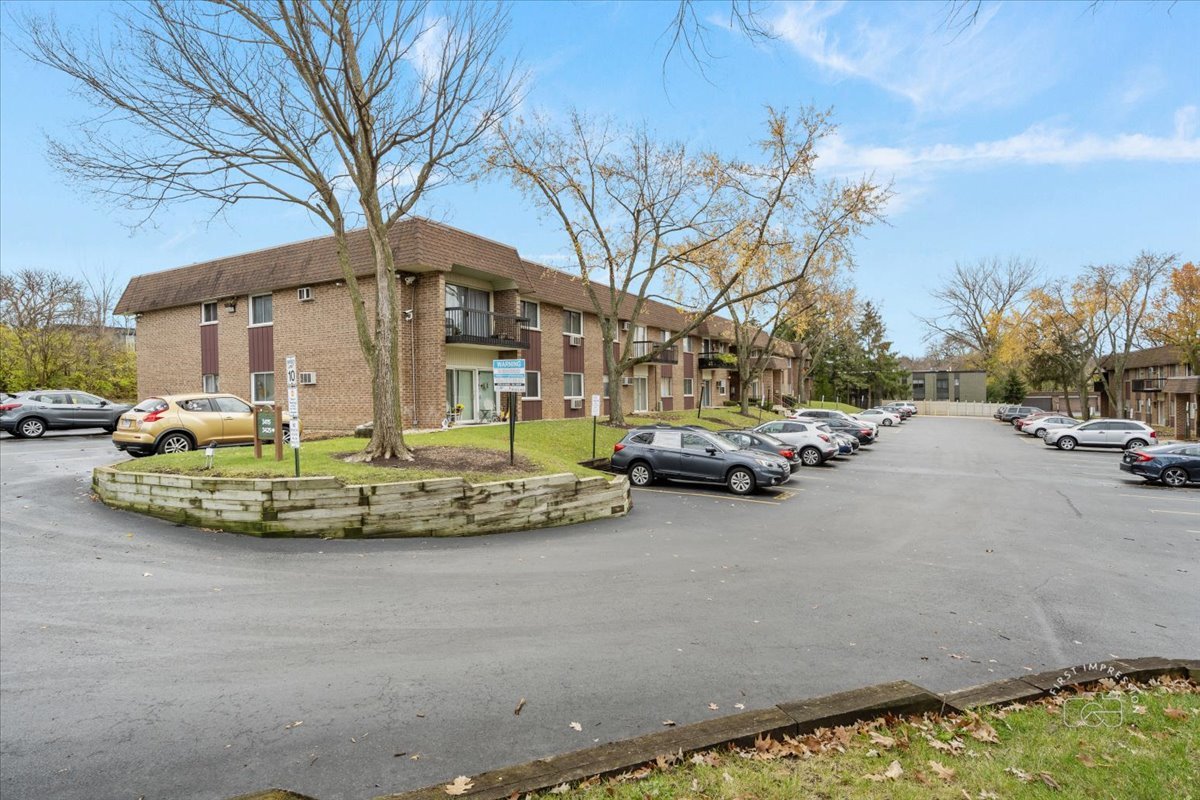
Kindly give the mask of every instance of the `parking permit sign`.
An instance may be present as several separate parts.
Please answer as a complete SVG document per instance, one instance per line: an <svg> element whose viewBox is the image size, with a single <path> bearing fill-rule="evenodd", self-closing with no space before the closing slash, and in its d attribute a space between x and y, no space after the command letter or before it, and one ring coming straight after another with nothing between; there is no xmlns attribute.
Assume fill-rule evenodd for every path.
<svg viewBox="0 0 1200 800"><path fill-rule="evenodd" d="M492 362L493 368L494 388L496 392L505 393L524 393L526 389L526 380L525 359L494 359Z"/></svg>
<svg viewBox="0 0 1200 800"><path fill-rule="evenodd" d="M293 449L298 449L300 445L300 425L298 403L298 376L296 356L286 356L285 363L287 386L290 443Z"/></svg>

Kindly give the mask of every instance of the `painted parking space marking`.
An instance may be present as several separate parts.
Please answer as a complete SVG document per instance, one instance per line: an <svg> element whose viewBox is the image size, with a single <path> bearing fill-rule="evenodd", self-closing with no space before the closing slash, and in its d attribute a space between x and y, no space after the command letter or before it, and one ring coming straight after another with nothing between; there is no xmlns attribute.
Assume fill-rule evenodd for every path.
<svg viewBox="0 0 1200 800"><path fill-rule="evenodd" d="M1187 511L1152 509L1148 509L1152 513L1176 514L1185 515L1200 516L1200 512Z"/></svg>
<svg viewBox="0 0 1200 800"><path fill-rule="evenodd" d="M783 490L774 494L775 499L766 499L750 498L734 495L723 495L694 491L684 491L664 489L637 488L635 491L712 499L719 502L727 501L762 504L774 506L782 505L786 500L793 498L795 492L804 491L803 489Z"/></svg>
<svg viewBox="0 0 1200 800"><path fill-rule="evenodd" d="M1151 498L1156 502L1160 502L1165 500L1175 502L1182 502L1200 506L1200 499L1194 499L1182 497L1171 497L1164 496ZM1166 487L1146 487L1147 491L1157 492L1176 491ZM1146 495L1118 494L1115 496L1145 499Z"/></svg>

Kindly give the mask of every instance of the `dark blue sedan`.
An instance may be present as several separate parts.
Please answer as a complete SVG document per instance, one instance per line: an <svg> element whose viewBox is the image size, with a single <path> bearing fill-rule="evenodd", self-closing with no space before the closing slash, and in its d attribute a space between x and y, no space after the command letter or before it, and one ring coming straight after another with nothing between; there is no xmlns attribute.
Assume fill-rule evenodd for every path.
<svg viewBox="0 0 1200 800"><path fill-rule="evenodd" d="M1124 455L1120 465L1121 469L1148 480L1157 480L1170 487L1183 487L1189 482L1200 482L1200 444L1171 444L1127 451Z"/></svg>

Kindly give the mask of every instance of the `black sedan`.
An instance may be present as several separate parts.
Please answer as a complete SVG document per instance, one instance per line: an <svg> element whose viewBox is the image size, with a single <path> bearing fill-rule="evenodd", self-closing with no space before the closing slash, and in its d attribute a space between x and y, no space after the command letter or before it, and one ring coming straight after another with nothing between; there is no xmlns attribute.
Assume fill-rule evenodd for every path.
<svg viewBox="0 0 1200 800"><path fill-rule="evenodd" d="M718 432L719 435L733 442L741 448L756 450L781 456L788 461L793 472L802 464L797 448L782 441L771 435L755 431L743 430L723 430Z"/></svg>
<svg viewBox="0 0 1200 800"><path fill-rule="evenodd" d="M1189 482L1200 482L1200 444L1171 444L1127 451L1124 455L1120 466L1122 470L1149 480L1157 480L1170 487L1183 487Z"/></svg>
<svg viewBox="0 0 1200 800"><path fill-rule="evenodd" d="M826 424L833 430L856 437L861 445L868 445L873 443L878 435L876 430L867 425L862 425L839 417L832 417L820 420L821 424Z"/></svg>

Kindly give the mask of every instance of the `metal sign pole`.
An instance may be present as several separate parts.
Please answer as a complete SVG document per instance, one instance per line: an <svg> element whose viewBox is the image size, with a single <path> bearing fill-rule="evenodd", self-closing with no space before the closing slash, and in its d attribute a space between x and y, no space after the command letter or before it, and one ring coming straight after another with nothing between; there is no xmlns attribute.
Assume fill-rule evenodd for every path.
<svg viewBox="0 0 1200 800"><path fill-rule="evenodd" d="M515 464L515 433L516 411L516 393L509 393L509 427L510 449L510 466Z"/></svg>

